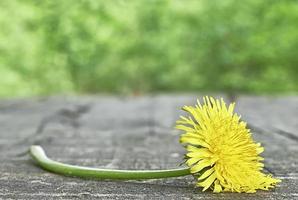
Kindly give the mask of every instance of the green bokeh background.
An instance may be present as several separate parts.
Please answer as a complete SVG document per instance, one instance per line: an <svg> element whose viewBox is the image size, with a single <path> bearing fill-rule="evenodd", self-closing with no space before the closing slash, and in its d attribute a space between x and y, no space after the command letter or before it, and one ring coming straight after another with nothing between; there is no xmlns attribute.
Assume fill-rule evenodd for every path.
<svg viewBox="0 0 298 200"><path fill-rule="evenodd" d="M139 94L159 92L189 92L212 91L216 92L266 94L298 94L298 2L294 0L245 0L239 1L233 0L113 0L0 0L0 97L15 97L49 95L109 93L124 94Z"/></svg>

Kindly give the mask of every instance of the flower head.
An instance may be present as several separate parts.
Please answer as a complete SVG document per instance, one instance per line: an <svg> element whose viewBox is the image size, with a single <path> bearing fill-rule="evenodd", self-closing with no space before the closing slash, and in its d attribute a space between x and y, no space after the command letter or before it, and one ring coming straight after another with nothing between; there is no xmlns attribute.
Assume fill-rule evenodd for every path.
<svg viewBox="0 0 298 200"><path fill-rule="evenodd" d="M255 143L251 135L250 130L246 128L246 123L240 120L239 116L233 112L235 104L231 104L227 107L223 99L218 100L211 97L205 97L203 106L199 101L195 107L189 106L185 106L182 108L193 116L187 118L182 116L178 122L176 128L186 132L181 135L180 142L186 145L187 152L186 157L186 163L190 168L191 173L198 179L197 186L203 187L203 192L210 187L215 192L227 191L236 192L255 192L256 189L267 190L274 187L280 180L264 174L262 170L264 166L262 162L263 158L259 154L265 150L260 143Z"/></svg>

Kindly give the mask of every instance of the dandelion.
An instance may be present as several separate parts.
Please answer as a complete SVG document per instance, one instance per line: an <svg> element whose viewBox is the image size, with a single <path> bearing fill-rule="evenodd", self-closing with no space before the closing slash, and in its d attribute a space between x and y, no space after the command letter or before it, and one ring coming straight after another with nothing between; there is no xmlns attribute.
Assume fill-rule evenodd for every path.
<svg viewBox="0 0 298 200"><path fill-rule="evenodd" d="M274 187L280 180L267 175L262 172L264 165L262 162L263 158L260 155L264 149L260 144L253 141L250 131L246 127L246 122L240 121L240 117L233 112L235 103L227 107L222 99L216 100L205 96L203 105L199 103L194 107L184 105L183 109L191 114L189 118L181 116L181 120L177 121L177 128L186 132L180 137L180 142L185 145L187 150L185 163L188 167L173 169L149 170L132 170L110 169L95 168L65 164L48 158L42 147L34 145L30 147L29 152L34 161L41 167L46 170L63 175L81 177L85 178L138 180L141 179L153 179L183 176L192 174L198 180L197 186L203 187L203 191L211 188L215 192L227 191L234 192L254 192L258 189L267 190Z"/></svg>
<svg viewBox="0 0 298 200"><path fill-rule="evenodd" d="M260 143L255 143L251 135L250 130L246 128L246 123L240 120L240 116L233 112L235 104L231 104L227 107L223 99L218 100L211 97L205 97L203 106L199 101L195 107L189 106L185 106L182 108L192 116L188 118L181 116L181 120L177 121L177 128L186 132L181 135L180 142L185 145L187 151L186 158L186 163L190 168L190 172L194 175L197 180L197 186L203 187L203 192L210 187L215 192L227 191L234 192L241 192L254 193L257 189L266 190L274 187L280 180L264 174L262 170L265 165L261 162L264 160L260 155L264 150Z"/></svg>

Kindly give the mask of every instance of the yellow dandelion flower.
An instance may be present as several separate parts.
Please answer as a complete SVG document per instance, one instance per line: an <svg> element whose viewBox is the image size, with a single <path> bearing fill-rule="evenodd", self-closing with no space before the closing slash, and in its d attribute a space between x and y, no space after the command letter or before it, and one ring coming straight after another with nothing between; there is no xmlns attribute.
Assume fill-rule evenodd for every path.
<svg viewBox="0 0 298 200"><path fill-rule="evenodd" d="M223 99L218 100L211 97L205 97L203 106L199 101L195 107L189 106L184 106L183 109L192 115L188 118L181 116L181 120L177 121L177 128L186 132L180 137L180 142L186 145L187 154L186 155L186 163L190 168L190 172L198 179L197 186L203 187L203 192L210 187L215 192L227 191L236 192L245 192L249 193L254 192L258 189L267 190L274 187L280 180L267 175L262 172L264 165L262 162L263 158L260 155L264 150L260 143L255 143L251 135L250 130L246 128L246 123L240 120L240 115L233 113L235 104L231 104L227 107Z"/></svg>

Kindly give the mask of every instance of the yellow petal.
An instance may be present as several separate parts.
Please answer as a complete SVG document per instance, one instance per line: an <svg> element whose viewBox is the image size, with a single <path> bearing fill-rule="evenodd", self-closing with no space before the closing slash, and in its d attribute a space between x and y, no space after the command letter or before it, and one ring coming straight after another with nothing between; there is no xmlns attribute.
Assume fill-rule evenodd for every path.
<svg viewBox="0 0 298 200"><path fill-rule="evenodd" d="M207 178L207 179L202 182L198 183L199 186L204 187L203 190L204 191L210 187L213 182L214 182L216 178L216 174L214 173Z"/></svg>
<svg viewBox="0 0 298 200"><path fill-rule="evenodd" d="M206 178L211 175L214 171L214 168L211 168L207 170L198 178L198 180L202 180Z"/></svg>
<svg viewBox="0 0 298 200"><path fill-rule="evenodd" d="M184 110L190 113L194 118L197 122L201 121L201 120L200 116L199 116L196 108L191 106L184 106L183 109Z"/></svg>
<svg viewBox="0 0 298 200"><path fill-rule="evenodd" d="M213 163L214 165L214 162L210 160L203 160L197 163L197 164L190 168L191 173L195 173L200 171L204 168L212 165Z"/></svg>
<svg viewBox="0 0 298 200"><path fill-rule="evenodd" d="M186 149L188 150L186 151L195 151L193 152L200 150L200 148L192 146L193 145L187 145Z"/></svg>
<svg viewBox="0 0 298 200"><path fill-rule="evenodd" d="M201 139L197 138L192 138L181 136L180 141L180 143L186 143L190 144L197 145L208 148L209 146L206 142Z"/></svg>
<svg viewBox="0 0 298 200"><path fill-rule="evenodd" d="M228 109L228 113L232 115L233 114L234 106L235 108L235 103L233 103L229 105Z"/></svg>
<svg viewBox="0 0 298 200"><path fill-rule="evenodd" d="M201 134L197 133L186 132L186 133L181 136L182 137L194 138L203 139L204 138Z"/></svg>
<svg viewBox="0 0 298 200"><path fill-rule="evenodd" d="M257 154L259 154L263 152L264 150L264 148L262 147L258 147L257 150Z"/></svg>
<svg viewBox="0 0 298 200"><path fill-rule="evenodd" d="M194 157L198 158L211 157L212 155L212 153L208 150L204 148L201 148L200 150L193 152L192 152L185 154L189 157Z"/></svg>
<svg viewBox="0 0 298 200"><path fill-rule="evenodd" d="M218 193L222 191L222 188L218 180L217 179L214 183L214 190L213 191L214 193Z"/></svg>
<svg viewBox="0 0 298 200"><path fill-rule="evenodd" d="M184 125L179 124L178 126L177 124L175 128L181 130L183 130L187 132L195 132L195 129L192 128Z"/></svg>
<svg viewBox="0 0 298 200"><path fill-rule="evenodd" d="M202 159L200 158L191 158L187 160L186 163L188 166L191 166L196 163L200 160Z"/></svg>

